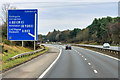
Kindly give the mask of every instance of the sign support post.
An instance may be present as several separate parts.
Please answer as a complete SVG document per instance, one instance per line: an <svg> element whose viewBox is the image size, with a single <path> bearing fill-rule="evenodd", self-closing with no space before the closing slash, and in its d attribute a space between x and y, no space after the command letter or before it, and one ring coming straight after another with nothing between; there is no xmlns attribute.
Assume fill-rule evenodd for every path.
<svg viewBox="0 0 120 80"><path fill-rule="evenodd" d="M37 34L38 18L38 10L36 9L20 9L22 10L18 9L20 10L8 10L8 21L7 36L8 34L7 38L8 40L13 41L22 41L22 48L23 46L24 48L24 43L23 41L34 41L34 51L36 47L36 43L35 43L37 40Z"/></svg>
<svg viewBox="0 0 120 80"><path fill-rule="evenodd" d="M22 47L24 47L24 42L22 40Z"/></svg>
<svg viewBox="0 0 120 80"><path fill-rule="evenodd" d="M36 44L35 46L36 34L36 12L35 15L35 34L34 39L35 37L34 44L34 51L36 46Z"/></svg>
<svg viewBox="0 0 120 80"><path fill-rule="evenodd" d="M35 40L34 42L34 51L35 49Z"/></svg>

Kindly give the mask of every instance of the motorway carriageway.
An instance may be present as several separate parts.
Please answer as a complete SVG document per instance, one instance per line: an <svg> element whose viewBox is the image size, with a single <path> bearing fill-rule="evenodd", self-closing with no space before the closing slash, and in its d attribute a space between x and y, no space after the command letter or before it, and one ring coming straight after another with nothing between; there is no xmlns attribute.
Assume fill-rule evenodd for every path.
<svg viewBox="0 0 120 80"><path fill-rule="evenodd" d="M48 53L44 54L41 56L20 66L17 68L11 70L5 73L3 77L6 78L118 78L118 72L119 68L118 64L119 60L115 58L101 54L101 53L86 49L78 47L76 47L72 46L72 50L65 50L65 45L48 45L46 46L51 46L50 51L51 49L53 50ZM57 55L59 51L60 48L60 52L59 55ZM54 59L53 61L52 57L54 56ZM48 64L45 66L46 62ZM55 56L59 56L57 57L55 57ZM57 48L52 48L55 47ZM42 69L43 68L45 69Z"/></svg>
<svg viewBox="0 0 120 80"><path fill-rule="evenodd" d="M101 53L86 49L78 47L72 47L72 50L65 50L65 46L55 45L54 46L58 47L58 46L62 48L61 56L60 56L58 60L44 76L43 78L118 78L118 62L119 60L115 58L108 56L102 55Z"/></svg>

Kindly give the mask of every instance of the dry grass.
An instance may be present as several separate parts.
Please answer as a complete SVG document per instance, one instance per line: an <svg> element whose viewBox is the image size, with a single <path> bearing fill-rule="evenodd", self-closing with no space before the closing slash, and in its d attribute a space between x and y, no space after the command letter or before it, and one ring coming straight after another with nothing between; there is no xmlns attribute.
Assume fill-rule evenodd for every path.
<svg viewBox="0 0 120 80"><path fill-rule="evenodd" d="M4 50L8 50L8 53L4 52L0 55L2 58L0 61L1 65L2 63L2 69L0 65L0 70L4 70L14 66L18 64L22 63L38 55L39 54L41 54L48 50L48 49L45 50L39 53L32 55L21 58L9 61L7 60L10 58L18 54L22 54L21 53L33 51L32 49L31 51L31 49L20 46L13 46L5 45L4 43Z"/></svg>

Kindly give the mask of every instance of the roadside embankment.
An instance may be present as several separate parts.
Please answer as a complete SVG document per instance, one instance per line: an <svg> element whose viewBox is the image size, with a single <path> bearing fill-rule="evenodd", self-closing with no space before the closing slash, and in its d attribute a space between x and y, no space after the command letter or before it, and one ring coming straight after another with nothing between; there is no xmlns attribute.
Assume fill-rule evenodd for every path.
<svg viewBox="0 0 120 80"><path fill-rule="evenodd" d="M12 46L4 45L4 49L8 51L7 52L3 52L2 55L2 61L1 59L2 63L2 72L4 72L12 68L24 63L42 54L46 52L47 50L48 52L48 48L47 47L43 48L45 47L41 47L40 51L39 49L35 51L31 50L31 49L19 46Z"/></svg>

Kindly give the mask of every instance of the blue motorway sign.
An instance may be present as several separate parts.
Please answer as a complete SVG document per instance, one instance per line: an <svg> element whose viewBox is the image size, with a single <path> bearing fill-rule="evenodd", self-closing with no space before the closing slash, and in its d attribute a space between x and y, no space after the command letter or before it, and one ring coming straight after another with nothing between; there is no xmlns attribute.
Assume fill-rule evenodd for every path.
<svg viewBox="0 0 120 80"><path fill-rule="evenodd" d="M24 9L26 10L22 9L24 10L8 10L8 29L7 33L8 31L7 36L8 34L7 38L8 40L19 41L25 41L23 40L27 41L32 40L37 40L37 33L38 19L38 10L36 9Z"/></svg>

